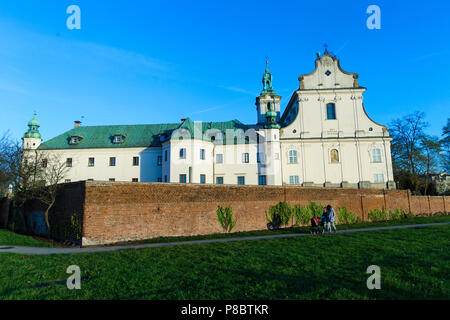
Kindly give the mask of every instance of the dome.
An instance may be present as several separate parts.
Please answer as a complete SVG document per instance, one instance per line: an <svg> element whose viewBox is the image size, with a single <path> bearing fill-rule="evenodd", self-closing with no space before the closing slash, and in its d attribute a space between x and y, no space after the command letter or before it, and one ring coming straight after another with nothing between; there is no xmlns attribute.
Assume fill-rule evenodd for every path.
<svg viewBox="0 0 450 320"><path fill-rule="evenodd" d="M40 126L40 122L36 119L36 115L34 115L32 119L28 122L28 126L35 126L39 127Z"/></svg>
<svg viewBox="0 0 450 320"><path fill-rule="evenodd" d="M38 132L28 132L24 134L24 138L31 138L42 139L42 137L40 133Z"/></svg>

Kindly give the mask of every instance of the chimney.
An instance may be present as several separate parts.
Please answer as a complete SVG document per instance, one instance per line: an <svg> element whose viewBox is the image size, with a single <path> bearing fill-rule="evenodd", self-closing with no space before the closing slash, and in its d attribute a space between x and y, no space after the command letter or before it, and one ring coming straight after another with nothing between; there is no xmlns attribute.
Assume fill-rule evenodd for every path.
<svg viewBox="0 0 450 320"><path fill-rule="evenodd" d="M77 120L78 121L74 121L74 128L77 128L81 126L82 122Z"/></svg>

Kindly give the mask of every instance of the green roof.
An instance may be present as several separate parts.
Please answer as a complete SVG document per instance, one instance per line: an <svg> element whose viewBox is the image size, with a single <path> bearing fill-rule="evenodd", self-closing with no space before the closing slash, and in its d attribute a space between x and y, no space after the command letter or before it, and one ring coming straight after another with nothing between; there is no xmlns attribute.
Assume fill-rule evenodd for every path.
<svg viewBox="0 0 450 320"><path fill-rule="evenodd" d="M194 123L191 119L187 118L183 123L169 124L127 125L95 126L81 126L70 130L60 135L41 144L38 150L67 149L113 148L153 147L161 147L161 136L169 138L174 130L183 128L189 131L192 138L194 135L194 129L201 129L195 126L199 124ZM237 120L223 122L202 122L201 133L205 140L211 139L203 136L210 129L216 129L224 133L230 129L241 129L245 132L248 128L255 127L243 124ZM114 138L117 134L124 137L121 143L114 143ZM81 137L80 142L76 144L71 144L71 137Z"/></svg>

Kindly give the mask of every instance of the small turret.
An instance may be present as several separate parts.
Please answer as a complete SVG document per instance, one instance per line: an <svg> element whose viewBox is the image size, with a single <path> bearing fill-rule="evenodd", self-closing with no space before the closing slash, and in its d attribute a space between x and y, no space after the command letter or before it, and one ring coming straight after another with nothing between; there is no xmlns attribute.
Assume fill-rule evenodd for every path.
<svg viewBox="0 0 450 320"><path fill-rule="evenodd" d="M33 117L28 123L28 130L24 135L22 139L23 141L23 148L26 149L37 149L41 143L42 139L42 137L39 131L40 124L36 117L36 112L35 112Z"/></svg>

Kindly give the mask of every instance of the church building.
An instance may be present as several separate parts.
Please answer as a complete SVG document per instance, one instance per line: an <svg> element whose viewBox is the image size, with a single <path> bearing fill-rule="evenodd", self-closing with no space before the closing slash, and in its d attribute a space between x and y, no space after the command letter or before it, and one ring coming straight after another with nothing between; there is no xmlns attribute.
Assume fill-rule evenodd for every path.
<svg viewBox="0 0 450 320"><path fill-rule="evenodd" d="M272 86L272 76L267 63L263 79L263 88L256 100L256 123L244 124L237 120L221 122L195 122L188 118L176 123L137 125L85 126L78 121L72 129L43 143L39 129L39 121L34 117L28 124L29 129L23 137L24 150L31 150L58 157L70 168L64 182L71 182L84 180L175 183L255 185L292 185L321 187L395 189L393 178L390 144L392 140L386 127L373 121L366 113L363 101L364 88L359 85L358 74L342 71L338 59L325 50L322 55L317 54L314 72L299 76L299 86L293 93L285 109L281 113L281 99Z"/></svg>

